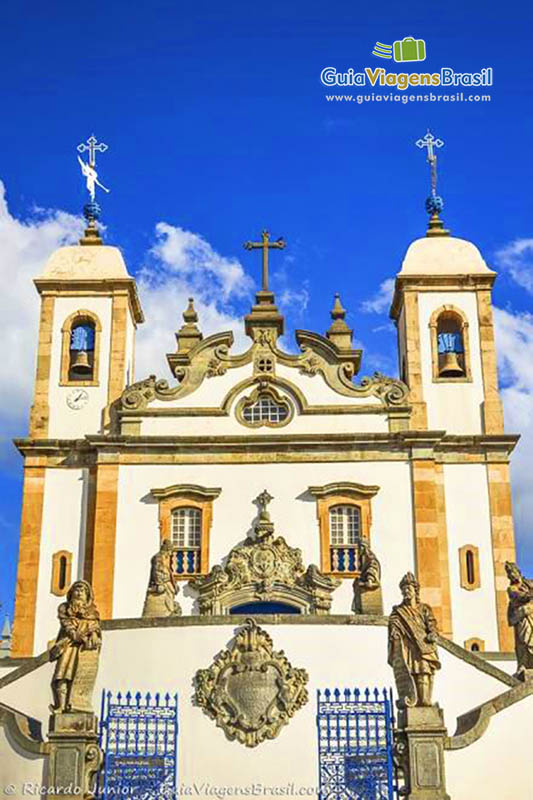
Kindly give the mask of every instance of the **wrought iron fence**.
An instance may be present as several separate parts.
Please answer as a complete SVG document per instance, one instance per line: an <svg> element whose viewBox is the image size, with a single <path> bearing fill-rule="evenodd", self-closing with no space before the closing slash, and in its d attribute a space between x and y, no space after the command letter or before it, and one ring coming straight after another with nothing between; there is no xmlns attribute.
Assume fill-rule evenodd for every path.
<svg viewBox="0 0 533 800"><path fill-rule="evenodd" d="M317 692L317 722L319 746L319 774L320 800L393 800L396 791L393 758L393 714L392 691L385 689L362 690L338 689Z"/></svg>
<svg viewBox="0 0 533 800"><path fill-rule="evenodd" d="M178 700L177 695L144 694L128 692L124 693L118 692L114 698L112 693L104 690L102 694L100 733L100 745L104 753L104 761L98 784L98 796L104 800L112 798L125 798L129 800L172 800L176 797L177 769Z"/></svg>

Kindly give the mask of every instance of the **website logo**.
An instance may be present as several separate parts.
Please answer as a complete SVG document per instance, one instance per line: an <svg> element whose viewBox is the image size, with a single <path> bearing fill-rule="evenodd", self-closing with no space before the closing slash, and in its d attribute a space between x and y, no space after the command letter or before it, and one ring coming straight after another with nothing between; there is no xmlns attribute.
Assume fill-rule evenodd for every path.
<svg viewBox="0 0 533 800"><path fill-rule="evenodd" d="M425 40L420 39L416 40L412 37L404 37L404 39L395 41L392 46L377 41L371 54L377 57L382 58L389 59L393 57L395 62L407 62L424 61L426 58L426 45Z"/></svg>

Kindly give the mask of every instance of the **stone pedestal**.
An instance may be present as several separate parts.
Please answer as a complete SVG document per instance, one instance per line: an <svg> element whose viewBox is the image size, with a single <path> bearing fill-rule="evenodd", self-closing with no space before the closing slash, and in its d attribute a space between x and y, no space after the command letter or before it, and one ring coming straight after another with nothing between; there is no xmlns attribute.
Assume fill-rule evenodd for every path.
<svg viewBox="0 0 533 800"><path fill-rule="evenodd" d="M450 800L445 787L444 743L447 733L444 723L442 709L435 705L430 707L412 707L400 709L398 713L398 723L397 742L402 753L402 764L405 776L406 788L404 795L411 800Z"/></svg>
<svg viewBox="0 0 533 800"><path fill-rule="evenodd" d="M354 583L354 594L353 598L352 609L355 614L374 615L383 616L383 608L382 591L381 587L367 591L362 590L357 583Z"/></svg>
<svg viewBox="0 0 533 800"><path fill-rule="evenodd" d="M96 716L91 712L68 712L55 714L50 717L49 735L50 749L47 784L48 788L47 797L56 800L75 796L86 799L93 796L96 774L102 763L102 754L98 744L98 724Z"/></svg>

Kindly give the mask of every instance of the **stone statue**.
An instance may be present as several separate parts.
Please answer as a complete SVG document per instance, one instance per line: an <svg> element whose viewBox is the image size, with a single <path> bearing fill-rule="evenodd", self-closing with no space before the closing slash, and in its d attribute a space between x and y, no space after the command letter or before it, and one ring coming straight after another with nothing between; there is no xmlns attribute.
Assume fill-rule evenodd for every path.
<svg viewBox="0 0 533 800"><path fill-rule="evenodd" d="M366 542L361 542L359 547L360 569L360 574L353 582L353 596L352 611L357 614L383 614L381 590L381 569L380 564L376 556Z"/></svg>
<svg viewBox="0 0 533 800"><path fill-rule="evenodd" d="M516 677L524 680L533 676L533 580L524 578L517 564L512 562L506 562L505 567L510 584L507 591L509 599L508 612L508 624L514 628L516 659L517 658L517 670Z"/></svg>
<svg viewBox="0 0 533 800"><path fill-rule="evenodd" d="M59 606L58 613L60 624L59 634L49 652L50 661L57 661L52 681L53 704L50 708L54 714L69 712L92 712L92 694L97 674L99 654L102 642L100 618L95 605L92 588L88 582L81 580L75 582L68 591L66 601Z"/></svg>
<svg viewBox="0 0 533 800"><path fill-rule="evenodd" d="M431 706L434 674L440 667L436 643L436 638L438 633L436 620L429 605L420 602L420 586L414 575L409 572L401 579L400 586L403 597L402 603L394 607L389 618L388 641L388 663L393 667L399 698L399 706Z"/></svg>
<svg viewBox="0 0 533 800"><path fill-rule="evenodd" d="M173 551L171 541L166 539L162 542L159 552L152 557L150 575L143 611L143 617L164 617L181 615L181 608L174 598L179 590L172 568L172 555Z"/></svg>

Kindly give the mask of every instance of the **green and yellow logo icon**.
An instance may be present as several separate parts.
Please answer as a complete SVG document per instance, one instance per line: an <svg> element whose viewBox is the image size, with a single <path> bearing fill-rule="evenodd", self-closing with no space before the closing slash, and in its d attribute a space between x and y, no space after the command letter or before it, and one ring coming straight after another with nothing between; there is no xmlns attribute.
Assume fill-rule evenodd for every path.
<svg viewBox="0 0 533 800"><path fill-rule="evenodd" d="M424 61L426 58L426 41L421 39L417 40L412 37L405 37L401 40L397 40L391 46L377 41L371 54L377 57L388 59L393 57L395 62L405 62Z"/></svg>

